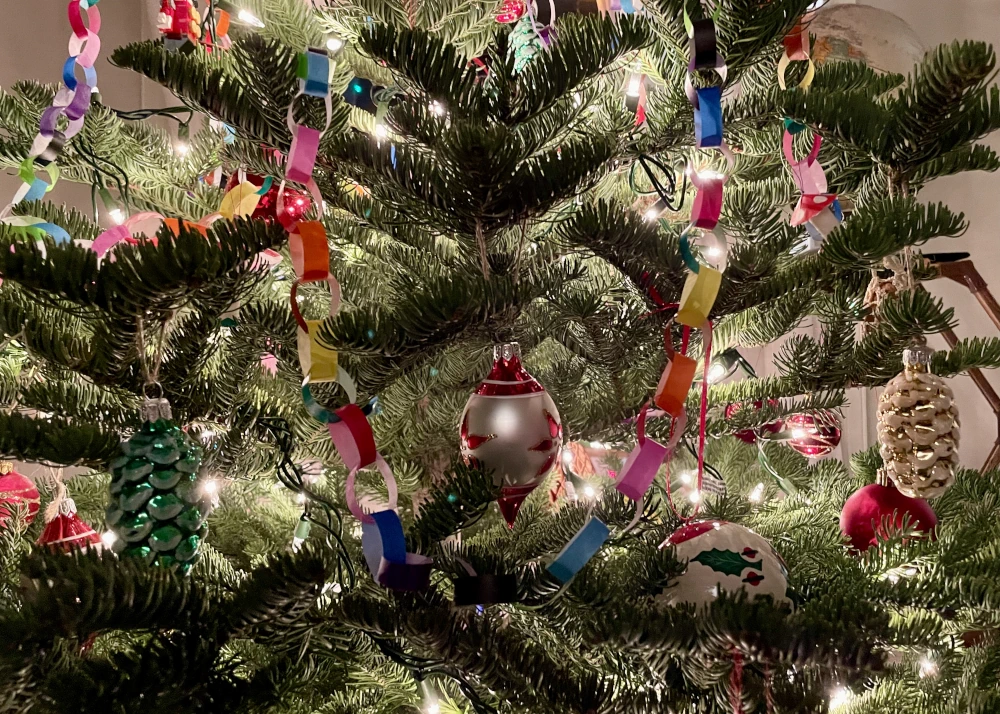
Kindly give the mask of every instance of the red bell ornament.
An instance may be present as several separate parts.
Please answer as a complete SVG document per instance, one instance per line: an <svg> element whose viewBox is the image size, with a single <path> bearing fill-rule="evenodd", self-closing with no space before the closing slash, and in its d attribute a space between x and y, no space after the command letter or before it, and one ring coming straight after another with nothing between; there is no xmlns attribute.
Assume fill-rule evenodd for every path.
<svg viewBox="0 0 1000 714"><path fill-rule="evenodd" d="M787 418L784 424L784 429L791 433L787 443L795 451L809 458L814 458L829 455L839 444L841 437L839 421L835 415L830 412L823 412L815 414L797 414Z"/></svg>
<svg viewBox="0 0 1000 714"><path fill-rule="evenodd" d="M544 479L556 462L562 443L562 428L559 414L555 404L542 385L522 367L519 344L505 343L494 348L494 363L490 373L469 398L460 420L461 452L467 463L480 465L493 472L495 481L502 489L498 504L507 524L512 527L522 502Z"/></svg>
<svg viewBox="0 0 1000 714"><path fill-rule="evenodd" d="M52 517L48 520L44 529L37 542L41 546L45 546L68 553L77 548L85 550L91 546L102 546L102 540L95 530L78 516L74 501L70 498L66 498L59 502Z"/></svg>
<svg viewBox="0 0 1000 714"><path fill-rule="evenodd" d="M11 462L3 461L0 465L0 527L3 527L7 520L12 516L16 509L16 504L25 504L27 508L26 524L31 524L39 509L40 499L39 492L34 483L27 477L15 471Z"/></svg>

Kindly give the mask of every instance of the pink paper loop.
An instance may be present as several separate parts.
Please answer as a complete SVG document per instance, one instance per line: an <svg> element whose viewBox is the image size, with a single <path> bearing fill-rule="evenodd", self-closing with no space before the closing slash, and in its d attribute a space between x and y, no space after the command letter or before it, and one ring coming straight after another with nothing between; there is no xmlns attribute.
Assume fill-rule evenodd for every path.
<svg viewBox="0 0 1000 714"><path fill-rule="evenodd" d="M292 130L293 138L286 167L286 179L304 184L308 183L311 179L315 164L321 133L320 131L303 125L296 125Z"/></svg>
<svg viewBox="0 0 1000 714"><path fill-rule="evenodd" d="M103 258L106 253L115 245L132 237L128 228L124 225L117 225L105 231L98 236L91 245L91 249L97 254L98 258Z"/></svg>
<svg viewBox="0 0 1000 714"><path fill-rule="evenodd" d="M635 447L624 464L621 477L616 486L616 490L628 497L636 501L640 500L652 484L657 472L669 452L666 446L655 441L647 438Z"/></svg>
<svg viewBox="0 0 1000 714"><path fill-rule="evenodd" d="M353 468L348 475L345 487L345 499L351 513L361 522L367 524L374 524L374 519L363 510L357 498L355 481L358 470ZM397 506L398 494L397 483L391 470L380 454L376 458L376 466L380 472L387 487L388 497L388 504L385 510L395 510Z"/></svg>
<svg viewBox="0 0 1000 714"><path fill-rule="evenodd" d="M793 135L786 130L783 137L783 153L789 165L794 179L802 194L827 194L827 179L821 165L817 160L822 140L820 135L814 133L812 148L808 156L803 161L797 161L794 156L793 149Z"/></svg>

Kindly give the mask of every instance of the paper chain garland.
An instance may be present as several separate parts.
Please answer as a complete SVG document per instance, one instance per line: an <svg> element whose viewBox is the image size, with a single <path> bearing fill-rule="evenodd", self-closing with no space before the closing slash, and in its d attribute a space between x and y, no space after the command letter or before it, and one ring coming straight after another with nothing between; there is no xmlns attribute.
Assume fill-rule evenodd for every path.
<svg viewBox="0 0 1000 714"><path fill-rule="evenodd" d="M806 126L786 119L783 140L783 152L801 196L795 208L790 223L793 226L805 225L808 237L802 252L815 252L819 249L827 234L843 221L843 212L836 195L828 192L827 178L818 158L822 137L814 134L810 152L803 161L796 160L793 151L794 135L804 131Z"/></svg>
<svg viewBox="0 0 1000 714"><path fill-rule="evenodd" d="M12 217L8 214L23 200L38 200L54 187L60 175L57 161L67 142L82 129L85 115L90 107L91 96L97 85L97 73L94 65L101 48L99 33L101 26L101 16L97 6L98 0L70 0L67 6L67 13L72 32L68 46L69 58L64 62L62 75L63 85L57 92L50 106L41 115L38 133L18 171L23 184L15 193L11 201L0 213L0 222L39 241L49 234L57 243L70 242L70 236L62 227L33 216ZM43 169L49 181L36 176L36 169ZM83 81L77 78L77 68L83 71ZM60 121L65 116L66 124Z"/></svg>
<svg viewBox="0 0 1000 714"><path fill-rule="evenodd" d="M777 77L779 86L782 90L786 89L785 74L791 61L804 61L808 62L806 73L798 85L801 90L807 90L812 83L815 76L815 65L810 55L808 26L815 16L815 11L809 11L804 14L788 34L783 39L783 46L784 50L777 67Z"/></svg>
<svg viewBox="0 0 1000 714"><path fill-rule="evenodd" d="M164 36L164 46L168 51L176 52L190 41L195 44L203 44L209 53L215 47L223 50L231 48L231 41L228 35L231 17L227 11L219 10L213 22L208 25L208 30L202 38L201 16L190 0L162 0L157 20L157 28ZM209 14L213 10L211 2L209 2Z"/></svg>

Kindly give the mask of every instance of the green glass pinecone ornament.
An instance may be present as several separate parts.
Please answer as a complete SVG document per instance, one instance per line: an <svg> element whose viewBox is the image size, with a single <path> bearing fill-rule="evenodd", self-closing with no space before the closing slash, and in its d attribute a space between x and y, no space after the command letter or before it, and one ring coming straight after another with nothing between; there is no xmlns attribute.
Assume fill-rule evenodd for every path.
<svg viewBox="0 0 1000 714"><path fill-rule="evenodd" d="M120 555L134 557L187 574L198 560L201 543L207 533L206 519L212 507L212 499L200 487L198 472L202 457L202 448L172 422L169 405L165 399L146 400L144 407L145 423L131 438L121 443L122 455L112 460L109 465L113 477L110 488L111 501L106 512L108 526L117 535L112 549Z"/></svg>

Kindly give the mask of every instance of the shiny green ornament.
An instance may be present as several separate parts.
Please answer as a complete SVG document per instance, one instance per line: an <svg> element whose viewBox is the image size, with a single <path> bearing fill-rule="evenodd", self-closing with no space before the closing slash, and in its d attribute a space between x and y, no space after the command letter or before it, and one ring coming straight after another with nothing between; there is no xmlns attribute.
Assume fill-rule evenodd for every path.
<svg viewBox="0 0 1000 714"><path fill-rule="evenodd" d="M117 536L113 548L118 554L137 558L187 574L198 560L201 543L207 532L206 520L212 506L212 497L199 486L198 471L202 456L201 446L185 434L171 419L169 404L163 398L145 401L144 410L145 422L133 436L121 444L121 455L110 462L109 467L113 477L110 489L110 501L106 513L108 526Z"/></svg>
<svg viewBox="0 0 1000 714"><path fill-rule="evenodd" d="M517 23L512 30L509 39L508 52L514 59L513 67L515 74L519 74L526 69L532 59L545 49L551 42L553 38L553 31L551 27L544 27L538 26L537 31L533 20L529 15L525 15Z"/></svg>

